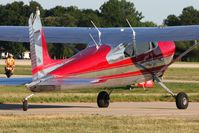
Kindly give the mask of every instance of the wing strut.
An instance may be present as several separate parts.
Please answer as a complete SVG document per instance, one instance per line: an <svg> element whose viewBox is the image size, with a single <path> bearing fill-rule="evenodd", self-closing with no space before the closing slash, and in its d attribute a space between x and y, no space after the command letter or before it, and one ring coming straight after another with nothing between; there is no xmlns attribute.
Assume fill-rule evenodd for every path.
<svg viewBox="0 0 199 133"><path fill-rule="evenodd" d="M133 45L135 57L136 57L137 53L136 42L136 33L132 26L131 25L128 19L126 19L127 22L132 31L133 35L132 33L133 37Z"/></svg>
<svg viewBox="0 0 199 133"><path fill-rule="evenodd" d="M100 46L102 44L101 39L101 34L102 34L100 30L98 28L92 20L91 22L95 28L98 32L99 42Z"/></svg>
<svg viewBox="0 0 199 133"><path fill-rule="evenodd" d="M174 97L176 101L176 105L178 109L186 109L188 107L189 103L189 99L186 93L182 92L181 92L176 95L164 84L158 76L162 75L162 71L163 71L169 67L170 65L179 60L184 56L194 49L195 47L199 45L199 44L196 40L193 46L192 46L180 55L170 63L161 69L158 73L153 75L155 77L153 77L155 81L157 81L158 84L165 90Z"/></svg>
<svg viewBox="0 0 199 133"><path fill-rule="evenodd" d="M92 36L90 32L89 35L95 44L97 49L99 48L99 47L93 36Z"/></svg>

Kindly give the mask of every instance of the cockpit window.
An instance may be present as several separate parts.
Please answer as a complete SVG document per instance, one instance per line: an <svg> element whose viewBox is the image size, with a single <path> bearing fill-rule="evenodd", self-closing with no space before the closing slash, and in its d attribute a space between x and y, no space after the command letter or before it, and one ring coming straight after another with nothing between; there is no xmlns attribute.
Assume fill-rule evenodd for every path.
<svg viewBox="0 0 199 133"><path fill-rule="evenodd" d="M123 43L119 45L110 51L107 57L107 61L110 63L113 63L124 59L130 57L134 57L135 55L135 49L133 43ZM157 47L157 43L155 42L151 42L147 43L137 43L136 46L136 55L138 55L148 52L153 49Z"/></svg>
<svg viewBox="0 0 199 133"><path fill-rule="evenodd" d="M157 43L155 42L150 42L148 43L137 43L136 46L136 54L139 55L147 52L157 47ZM127 44L129 45L125 48L124 53L125 57L131 57L135 56L135 50L133 46L135 45L132 44Z"/></svg>
<svg viewBox="0 0 199 133"><path fill-rule="evenodd" d="M134 56L134 51L133 44L129 44L129 46L128 44L124 51L125 58L126 57L130 57Z"/></svg>
<svg viewBox="0 0 199 133"><path fill-rule="evenodd" d="M116 62L125 58L124 51L127 45L128 44L121 43L123 44L120 44L115 48L110 51L107 57L107 61L110 63Z"/></svg>
<svg viewBox="0 0 199 133"><path fill-rule="evenodd" d="M137 46L136 47L137 55L139 55L146 52L150 50L150 44L144 43L139 43L135 45Z"/></svg>
<svg viewBox="0 0 199 133"><path fill-rule="evenodd" d="M150 42L151 49L157 48L158 45L157 42Z"/></svg>

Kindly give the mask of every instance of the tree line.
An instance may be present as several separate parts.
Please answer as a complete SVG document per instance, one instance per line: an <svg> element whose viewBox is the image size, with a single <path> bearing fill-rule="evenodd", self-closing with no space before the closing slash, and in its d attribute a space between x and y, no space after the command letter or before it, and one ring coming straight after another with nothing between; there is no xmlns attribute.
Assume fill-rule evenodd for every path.
<svg viewBox="0 0 199 133"><path fill-rule="evenodd" d="M182 13L178 16L174 15L170 15L164 20L164 24L168 26L186 25L199 25L199 10L195 9L193 9L195 8L191 6L183 9ZM184 57L181 59L184 61L199 61L199 47L196 47L188 54ZM176 42L176 55L178 55L192 46L194 42L190 41L192 42Z"/></svg>
<svg viewBox="0 0 199 133"><path fill-rule="evenodd" d="M93 27L90 21L93 20L98 27L129 27L125 20L127 18L134 27L149 27L158 26L153 22L148 21L144 22L142 20L144 17L141 12L138 11L134 5L133 2L129 2L125 0L110 0L102 4L99 10L87 9L79 9L74 6L67 7L57 6L51 9L44 9L38 2L32 1L27 5L22 2L14 2L10 4L0 5L0 25L4 25L25 26L28 24L28 19L31 13L34 12L37 6L41 9L41 17L43 25L48 26L54 26L77 27ZM199 11L191 7L186 7L182 12L181 16L169 15L164 21L164 25L172 26L177 25L199 24ZM48 49L51 54L51 57L56 58L70 57L77 52L76 49L84 49L80 46L75 46L75 47L62 44L56 45L58 44L50 44ZM0 42L0 52L9 52L14 54L15 58L19 58L23 52L29 50L29 45L25 43L4 42ZM185 50L191 45L190 42L178 42L177 45L177 56L181 52ZM182 60L189 61L199 61L199 56L196 55L199 50L197 47L191 54ZM12 45L16 43L18 45Z"/></svg>

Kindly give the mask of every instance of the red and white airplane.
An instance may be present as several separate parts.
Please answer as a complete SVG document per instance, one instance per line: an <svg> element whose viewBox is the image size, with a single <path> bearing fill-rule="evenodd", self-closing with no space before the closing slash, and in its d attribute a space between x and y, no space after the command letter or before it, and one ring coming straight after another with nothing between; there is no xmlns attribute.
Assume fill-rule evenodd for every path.
<svg viewBox="0 0 199 133"><path fill-rule="evenodd" d="M150 80L154 80L176 99L176 105L178 109L187 109L189 101L186 93L182 92L175 94L161 82L161 78L168 67L170 65L193 49L199 43L196 43L176 59L173 59L175 51L175 45L173 41L188 40L199 40L199 26L180 26L174 27L132 28L130 25L130 28L97 28L94 24L95 28L76 28L54 27L42 27L40 16L31 14L29 21L29 27L1 26L0 29L0 40L7 41L30 42L31 59L32 67L32 78L12 78L10 79L0 78L0 85L25 85L31 92L43 92L56 90L56 85L65 85L64 89L111 87L125 86ZM50 42L63 43L85 43L89 44L87 48L81 51L69 59L57 60L51 59L48 53L46 41ZM102 91L98 94L97 101L98 107L109 107L110 96L109 98L111 92ZM23 110L27 112L28 106L28 99L34 95L34 93L24 98L23 103ZM27 34L29 28L29 38L28 40Z"/></svg>

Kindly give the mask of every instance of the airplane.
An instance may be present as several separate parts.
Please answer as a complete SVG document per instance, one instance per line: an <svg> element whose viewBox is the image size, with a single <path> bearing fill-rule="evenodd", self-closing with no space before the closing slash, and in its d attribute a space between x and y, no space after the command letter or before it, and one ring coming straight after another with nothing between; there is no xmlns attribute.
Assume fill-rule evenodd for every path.
<svg viewBox="0 0 199 133"><path fill-rule="evenodd" d="M36 93L40 92L55 91L58 85L63 85L65 89L69 89L113 87L125 86L151 80L155 81L165 90L175 98L177 109L187 109L189 102L188 94L181 92L176 95L162 82L161 78L164 74L166 70L170 65L178 60L188 53L199 44L197 41L188 49L174 60L175 46L174 41L189 40L199 40L199 25L187 26L161 27L143 27L133 28L127 19L127 22L130 27L112 28L97 28L93 22L94 28L66 27L42 27L41 19L38 14L31 14L29 21L29 27L23 26L0 26L0 41L30 42L30 46L32 70L32 78L12 78L8 79L4 78L0 78L0 85L25 85L33 94L26 96L23 100L23 110L28 111L28 99L30 98ZM47 47L47 42L56 43L84 43L88 44L87 48L79 52L73 56L67 59L63 59L55 60L50 58ZM99 108L106 108L109 106L112 89L110 92L104 91L99 92L97 99L97 104Z"/></svg>

